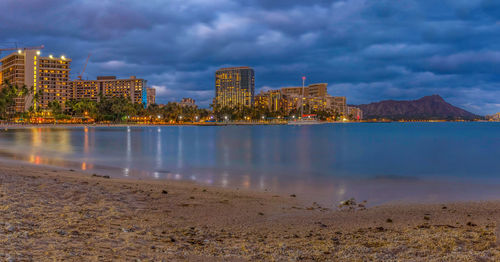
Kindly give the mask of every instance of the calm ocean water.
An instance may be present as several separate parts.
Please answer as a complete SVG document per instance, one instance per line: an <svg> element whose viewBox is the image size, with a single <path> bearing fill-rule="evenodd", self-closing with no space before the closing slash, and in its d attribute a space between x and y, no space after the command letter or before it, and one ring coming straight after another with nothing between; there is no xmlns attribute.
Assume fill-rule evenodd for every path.
<svg viewBox="0 0 500 262"><path fill-rule="evenodd" d="M443 201L500 199L500 123L474 123L380 123L332 124L308 126L282 126L170 127L129 127L47 128L13 129L0 132L0 149L3 157L39 164L76 168L91 172L101 171L116 176L134 177L140 179L167 179L192 180L202 184L300 194L307 198L324 203L332 203L348 198L366 199L373 204L398 201Z"/></svg>

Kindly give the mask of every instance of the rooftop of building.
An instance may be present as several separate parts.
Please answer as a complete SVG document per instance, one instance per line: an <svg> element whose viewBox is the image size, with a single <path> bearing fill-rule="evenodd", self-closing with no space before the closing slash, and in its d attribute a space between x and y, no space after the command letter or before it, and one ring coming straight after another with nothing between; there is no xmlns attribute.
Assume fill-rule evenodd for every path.
<svg viewBox="0 0 500 262"><path fill-rule="evenodd" d="M77 79L71 81L109 81L130 80L144 80L135 76L131 76L128 78L122 78L120 79L115 76L96 76L98 77L94 80L86 79L81 79L83 80Z"/></svg>
<svg viewBox="0 0 500 262"><path fill-rule="evenodd" d="M70 58L68 58L64 55L62 55L58 57L51 54L50 54L47 56L41 56L42 53L41 50L22 50L18 50L0 58L0 62L4 60L13 56L24 56L27 52L28 51L31 53L34 53L39 56L40 59L52 59L57 60L72 61L72 59Z"/></svg>
<svg viewBox="0 0 500 262"><path fill-rule="evenodd" d="M310 87L322 85L328 86L328 83L314 83L304 86L305 88ZM280 87L283 88L302 88L302 86L288 86L286 87Z"/></svg>
<svg viewBox="0 0 500 262"><path fill-rule="evenodd" d="M235 70L242 69L249 69L253 70L253 68L246 66L242 66L238 67L227 67L218 69L217 71Z"/></svg>

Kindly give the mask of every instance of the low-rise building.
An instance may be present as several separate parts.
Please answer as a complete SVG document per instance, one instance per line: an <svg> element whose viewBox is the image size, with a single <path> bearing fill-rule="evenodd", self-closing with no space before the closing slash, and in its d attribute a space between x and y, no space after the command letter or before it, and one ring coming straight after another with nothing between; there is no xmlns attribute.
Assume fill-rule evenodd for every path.
<svg viewBox="0 0 500 262"><path fill-rule="evenodd" d="M486 118L491 121L500 121L500 112L492 115L487 115Z"/></svg>
<svg viewBox="0 0 500 262"><path fill-rule="evenodd" d="M192 98L182 98L182 99L178 104L184 107L196 107L195 100Z"/></svg>
<svg viewBox="0 0 500 262"><path fill-rule="evenodd" d="M351 119L356 120L362 120L363 118L363 114L361 109L357 107L352 106L348 106L347 108L348 112L348 115Z"/></svg>

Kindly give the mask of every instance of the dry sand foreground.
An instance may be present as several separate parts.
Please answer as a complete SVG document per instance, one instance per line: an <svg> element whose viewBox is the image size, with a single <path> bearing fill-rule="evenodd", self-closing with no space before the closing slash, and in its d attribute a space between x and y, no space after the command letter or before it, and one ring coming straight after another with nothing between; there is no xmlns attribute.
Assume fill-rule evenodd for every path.
<svg viewBox="0 0 500 262"><path fill-rule="evenodd" d="M288 261L292 260L345 261L371 260L452 261L481 261L500 260L500 249L496 246L495 225L500 213L500 202L385 206L373 207L365 210L337 211L302 202L300 195L296 197L221 189L177 182L132 181L120 179L109 179L66 170L0 163L0 259L8 261L38 261L51 260L102 261L119 260L142 261L247 261Z"/></svg>

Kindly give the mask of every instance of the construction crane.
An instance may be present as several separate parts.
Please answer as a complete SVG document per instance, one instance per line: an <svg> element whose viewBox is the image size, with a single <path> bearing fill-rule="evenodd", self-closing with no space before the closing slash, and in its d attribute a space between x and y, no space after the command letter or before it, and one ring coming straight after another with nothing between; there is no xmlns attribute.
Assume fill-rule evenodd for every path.
<svg viewBox="0 0 500 262"><path fill-rule="evenodd" d="M89 59L91 55L91 53L89 53L89 54L84 65L84 67L82 71L78 76L78 79L81 80L82 80L83 75L86 69Z"/></svg>
<svg viewBox="0 0 500 262"><path fill-rule="evenodd" d="M24 50L39 50L44 48L44 45L40 45L42 46L25 47L20 47L6 48L0 49L0 56L2 51L10 51L19 50L17 51Z"/></svg>

